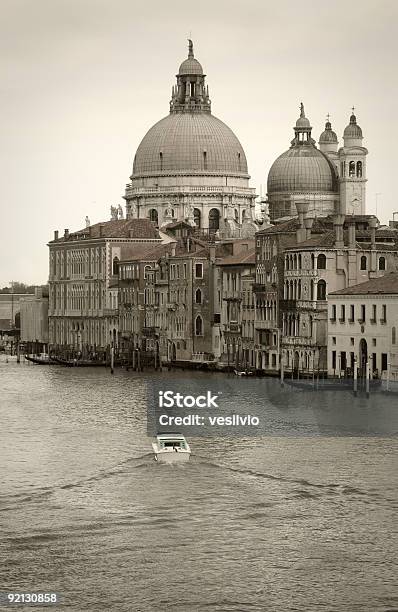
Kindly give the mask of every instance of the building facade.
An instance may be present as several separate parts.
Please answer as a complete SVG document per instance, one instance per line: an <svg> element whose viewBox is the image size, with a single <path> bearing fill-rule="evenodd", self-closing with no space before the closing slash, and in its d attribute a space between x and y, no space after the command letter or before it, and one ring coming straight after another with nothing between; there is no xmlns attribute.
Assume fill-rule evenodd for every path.
<svg viewBox="0 0 398 612"><path fill-rule="evenodd" d="M328 332L328 374L334 376L344 376L348 371L351 376L355 366L359 369L359 376L366 376L366 364L369 364L370 372L373 377L388 377L394 381L398 381L398 272L388 272L383 276L329 294L328 313L330 324Z"/></svg>
<svg viewBox="0 0 398 612"><path fill-rule="evenodd" d="M140 220L114 220L94 225L73 233L66 229L63 236L59 237L58 232L54 232L54 240L49 243L50 256L49 291L49 342L52 347L69 347L81 352L103 349L118 342L118 289L114 282L118 275L119 262L144 244L161 244L159 232L149 220Z"/></svg>

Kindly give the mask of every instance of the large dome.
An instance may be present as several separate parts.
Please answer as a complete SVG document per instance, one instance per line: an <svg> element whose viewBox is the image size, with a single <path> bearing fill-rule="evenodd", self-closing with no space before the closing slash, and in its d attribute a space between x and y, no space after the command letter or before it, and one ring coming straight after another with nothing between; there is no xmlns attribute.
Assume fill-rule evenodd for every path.
<svg viewBox="0 0 398 612"><path fill-rule="evenodd" d="M268 175L267 188L268 194L278 193L282 192L289 193L296 192L300 193L305 192L338 192L338 181L336 171L332 164L324 154L311 144L306 146L294 146L290 149L278 157L271 167Z"/></svg>
<svg viewBox="0 0 398 612"><path fill-rule="evenodd" d="M238 139L229 127L210 113L185 112L183 113L172 113L155 124L146 134L138 147L134 161L132 178L143 176L163 174L231 174L247 176L248 172L247 163L244 151Z"/></svg>

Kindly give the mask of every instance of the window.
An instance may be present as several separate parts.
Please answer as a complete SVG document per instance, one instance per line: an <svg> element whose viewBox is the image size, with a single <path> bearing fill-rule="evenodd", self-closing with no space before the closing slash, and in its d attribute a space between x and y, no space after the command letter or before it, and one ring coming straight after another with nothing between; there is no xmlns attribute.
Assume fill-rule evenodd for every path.
<svg viewBox="0 0 398 612"><path fill-rule="evenodd" d="M360 262L360 269L363 270L367 270L367 258L366 256L362 256Z"/></svg>
<svg viewBox="0 0 398 612"><path fill-rule="evenodd" d="M332 344L335 345L336 345L336 337L332 337Z"/></svg>
<svg viewBox="0 0 398 612"><path fill-rule="evenodd" d="M351 345L354 345L355 341L353 337L351 337L350 340Z"/></svg>
<svg viewBox="0 0 398 612"><path fill-rule="evenodd" d="M377 323L376 322L377 312L377 308L376 304L373 304L372 307L372 317L370 321L373 324Z"/></svg>
<svg viewBox="0 0 398 612"><path fill-rule="evenodd" d="M183 265L183 278L186 279L187 277L187 265L185 262Z"/></svg>
<svg viewBox="0 0 398 612"><path fill-rule="evenodd" d="M195 278L203 278L203 264L201 263L196 263L195 266Z"/></svg>
<svg viewBox="0 0 398 612"><path fill-rule="evenodd" d="M326 256L323 254L319 254L317 260L317 269L326 269Z"/></svg>
<svg viewBox="0 0 398 612"><path fill-rule="evenodd" d="M340 320L340 322L345 322L345 305L341 305Z"/></svg>
<svg viewBox="0 0 398 612"><path fill-rule="evenodd" d="M326 300L326 283L324 280L320 280L317 285L317 300Z"/></svg>
<svg viewBox="0 0 398 612"><path fill-rule="evenodd" d="M202 304L202 292L200 288L198 288L195 293L195 303L198 304Z"/></svg>
<svg viewBox="0 0 398 612"><path fill-rule="evenodd" d="M199 209L198 208L194 208L194 222L197 228L200 228L201 226L201 213Z"/></svg>
<svg viewBox="0 0 398 612"><path fill-rule="evenodd" d="M144 268L144 279L147 279L148 277L148 273L151 269L151 266L149 265L145 265Z"/></svg>
<svg viewBox="0 0 398 612"><path fill-rule="evenodd" d="M372 356L372 364L373 370L376 370L377 368L377 357L376 353L373 353Z"/></svg>
<svg viewBox="0 0 398 612"><path fill-rule="evenodd" d="M387 355L386 353L382 353L381 356L381 367L382 371L386 371L388 366L387 361Z"/></svg>
<svg viewBox="0 0 398 612"><path fill-rule="evenodd" d="M350 305L350 317L349 322L354 322L355 314L355 307L354 305Z"/></svg>
<svg viewBox="0 0 398 612"><path fill-rule="evenodd" d="M199 315L198 315L195 320L195 335L198 336L202 336L203 334L203 320L201 316Z"/></svg>
<svg viewBox="0 0 398 612"><path fill-rule="evenodd" d="M151 209L149 212L149 217L150 221L158 225L158 213L156 209Z"/></svg>
<svg viewBox="0 0 398 612"><path fill-rule="evenodd" d="M356 165L356 176L359 178L363 177L362 176L362 162L360 161L358 161Z"/></svg>
<svg viewBox="0 0 398 612"><path fill-rule="evenodd" d="M379 258L379 270L384 271L386 270L386 263L385 256L384 258L383 256Z"/></svg>
<svg viewBox="0 0 398 612"><path fill-rule="evenodd" d="M336 305L332 305L331 308L331 315L330 320L333 322L337 321L336 320Z"/></svg>
<svg viewBox="0 0 398 612"><path fill-rule="evenodd" d="M217 209L214 208L209 211L209 230L212 231L216 231L219 229L219 225L220 213Z"/></svg>
<svg viewBox="0 0 398 612"><path fill-rule="evenodd" d="M372 345L375 346L376 346L377 342L376 338L373 338L372 341Z"/></svg>
<svg viewBox="0 0 398 612"><path fill-rule="evenodd" d="M355 175L355 163L354 161L350 161L349 164L349 177L354 177Z"/></svg>
<svg viewBox="0 0 398 612"><path fill-rule="evenodd" d="M345 351L341 351L340 358L340 369L342 370L346 370L347 366L346 353Z"/></svg>
<svg viewBox="0 0 398 612"><path fill-rule="evenodd" d="M396 327L392 327L392 344L396 345Z"/></svg>
<svg viewBox="0 0 398 612"><path fill-rule="evenodd" d="M387 320L386 317L386 313L387 313L386 309L386 305L382 305L382 314L381 321L380 319L381 324L385 324Z"/></svg>
<svg viewBox="0 0 398 612"><path fill-rule="evenodd" d="M332 369L335 370L336 368L336 351L334 351L336 350L332 351Z"/></svg>
<svg viewBox="0 0 398 612"><path fill-rule="evenodd" d="M119 265L119 260L117 256L115 258L114 256L112 270L113 275L118 275Z"/></svg>
<svg viewBox="0 0 398 612"><path fill-rule="evenodd" d="M361 305L361 313L359 321L360 323L364 323L366 319L366 309L365 305Z"/></svg>

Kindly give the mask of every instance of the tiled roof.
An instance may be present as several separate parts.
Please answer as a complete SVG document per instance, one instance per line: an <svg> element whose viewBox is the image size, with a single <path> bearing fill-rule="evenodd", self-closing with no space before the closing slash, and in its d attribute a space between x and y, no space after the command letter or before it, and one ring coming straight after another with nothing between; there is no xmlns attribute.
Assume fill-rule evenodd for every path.
<svg viewBox="0 0 398 612"><path fill-rule="evenodd" d="M286 220L278 224L264 229L256 233L256 235L261 234L272 234L291 233L296 232L299 227L299 221L297 217ZM314 232L325 232L330 230L333 226L333 222L331 218L327 217L328 218L315 218L313 223L312 230Z"/></svg>
<svg viewBox="0 0 398 612"><path fill-rule="evenodd" d="M217 263L222 266L233 265L240 265L244 264L251 265L255 265L255 251L253 248L252 250L240 253L234 256L228 256L218 260Z"/></svg>
<svg viewBox="0 0 398 612"><path fill-rule="evenodd" d="M398 294L398 272L392 272L384 274L385 275L341 290L329 293L329 296L338 295L358 295L381 294Z"/></svg>
<svg viewBox="0 0 398 612"><path fill-rule="evenodd" d="M160 237L158 231L152 222L148 219L119 219L95 224L89 227L70 233L68 239L63 236L56 240L50 242L65 242L76 239L109 238L122 238L145 239L155 239ZM102 236L101 233L101 226L102 228Z"/></svg>

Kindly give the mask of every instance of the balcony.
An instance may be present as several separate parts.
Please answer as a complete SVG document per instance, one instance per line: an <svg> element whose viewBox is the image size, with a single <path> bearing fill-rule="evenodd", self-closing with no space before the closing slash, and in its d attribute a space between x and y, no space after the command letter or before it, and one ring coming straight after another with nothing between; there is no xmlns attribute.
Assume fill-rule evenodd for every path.
<svg viewBox="0 0 398 612"><path fill-rule="evenodd" d="M224 333L239 334L241 333L241 326L238 322L234 322L232 321L228 324L224 324Z"/></svg>
<svg viewBox="0 0 398 612"><path fill-rule="evenodd" d="M379 322L380 322L381 325L385 325L387 324L387 320L385 318L381 318Z"/></svg>
<svg viewBox="0 0 398 612"><path fill-rule="evenodd" d="M160 327L148 326L150 327L143 327L142 330L142 335L145 337L154 337L158 336Z"/></svg>
<svg viewBox="0 0 398 612"><path fill-rule="evenodd" d="M266 290L266 285L264 284L254 283L252 287L252 291L255 293L265 292Z"/></svg>
<svg viewBox="0 0 398 612"><path fill-rule="evenodd" d="M276 329L277 329L277 324L275 320L257 320L259 321L255 321L255 329L259 330Z"/></svg>
<svg viewBox="0 0 398 612"><path fill-rule="evenodd" d="M371 324L373 325L377 323L377 322L376 318L371 318L370 320L370 324Z"/></svg>
<svg viewBox="0 0 398 612"><path fill-rule="evenodd" d="M177 304L177 303L170 302L166 304L166 308L169 310L174 311L176 310L178 305Z"/></svg>
<svg viewBox="0 0 398 612"><path fill-rule="evenodd" d="M339 320L340 323L345 323L346 320L345 317L340 317Z"/></svg>
<svg viewBox="0 0 398 612"><path fill-rule="evenodd" d="M365 323L365 319L360 318L357 320L360 325L366 324Z"/></svg>
<svg viewBox="0 0 398 612"><path fill-rule="evenodd" d="M297 307L297 300L287 299L283 299L279 301L279 304L281 311L295 310Z"/></svg>
<svg viewBox="0 0 398 612"><path fill-rule="evenodd" d="M283 337L282 341L282 345L295 346L316 346L317 344L316 340L314 338L310 337L303 337L299 336L301 337Z"/></svg>
<svg viewBox="0 0 398 612"><path fill-rule="evenodd" d="M333 317L329 317L331 318L329 319L331 323L334 323L332 324L336 323L337 320L335 316L331 316Z"/></svg>

